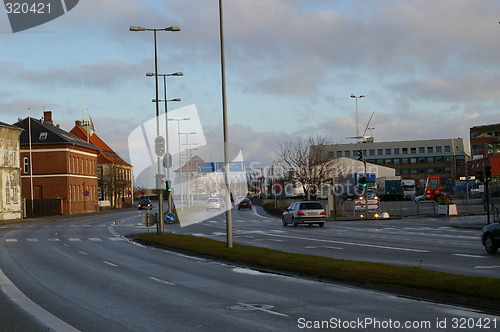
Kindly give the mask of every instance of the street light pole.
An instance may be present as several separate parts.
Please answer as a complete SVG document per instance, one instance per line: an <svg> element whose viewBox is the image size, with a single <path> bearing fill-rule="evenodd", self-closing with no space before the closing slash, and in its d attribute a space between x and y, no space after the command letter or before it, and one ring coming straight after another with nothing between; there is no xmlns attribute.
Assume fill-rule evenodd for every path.
<svg viewBox="0 0 500 332"><path fill-rule="evenodd" d="M183 133L179 132L179 158L181 161L180 152L180 148L181 144L180 141L180 135L185 135L186 143L187 146L188 142L188 135L193 135L197 133L193 132L187 132ZM186 176L186 201L189 208L188 192L189 194L189 171ZM184 195L183 184L181 180L181 206L183 210L184 202ZM186 167L187 165L189 170L190 168L189 162L190 162L188 153L186 153ZM182 175L183 172L181 166L180 171ZM187 148L185 152L188 152Z"/></svg>
<svg viewBox="0 0 500 332"><path fill-rule="evenodd" d="M188 121L191 119L189 118L177 118L179 119L173 118L167 118L167 121L177 121L177 126L178 132L177 130L178 138L178 150L179 170L179 183L180 187L181 205L181 211L183 211L183 202L182 181L181 160L181 152L180 131L180 121Z"/></svg>
<svg viewBox="0 0 500 332"><path fill-rule="evenodd" d="M221 63L222 92L223 121L224 154L226 197L226 231L227 247L229 248L233 247L232 230L232 209L230 187L229 147L228 136L227 110L226 95L226 86L225 63L223 21L223 11L222 0L219 0L220 37Z"/></svg>
<svg viewBox="0 0 500 332"><path fill-rule="evenodd" d="M358 118L358 100L359 98L363 98L365 97L364 95L356 96L353 94L351 94L351 98L355 98L356 100L355 109L355 113L356 131L356 136L358 139L359 135Z"/></svg>
<svg viewBox="0 0 500 332"><path fill-rule="evenodd" d="M130 26L129 31L154 31L154 50L155 72L155 76L156 116L156 124L157 138L159 135L159 120L158 87L158 67L157 44L157 31L180 31L180 27L176 26L172 26L167 28L161 28L159 29L155 28L151 29L137 26ZM158 224L157 233L162 234L164 233L163 203L163 189L161 183L161 170L160 157L161 156L157 155L157 166L156 185L156 189L159 189L159 209Z"/></svg>

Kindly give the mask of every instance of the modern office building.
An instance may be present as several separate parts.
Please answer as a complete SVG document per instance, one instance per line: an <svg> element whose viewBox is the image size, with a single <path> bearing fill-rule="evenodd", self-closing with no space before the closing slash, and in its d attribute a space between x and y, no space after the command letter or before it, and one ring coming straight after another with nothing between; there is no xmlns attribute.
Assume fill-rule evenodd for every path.
<svg viewBox="0 0 500 332"><path fill-rule="evenodd" d="M463 138L454 138L450 139L421 140L411 141L377 142L372 140L358 143L331 145L328 150L328 159L331 160L342 157L358 159L358 150L362 150L364 159L370 163L390 167L395 169L395 174L410 179L421 180L425 179L428 175L439 175L442 179L444 183L446 183L461 176L460 170L462 169L467 157Z"/></svg>

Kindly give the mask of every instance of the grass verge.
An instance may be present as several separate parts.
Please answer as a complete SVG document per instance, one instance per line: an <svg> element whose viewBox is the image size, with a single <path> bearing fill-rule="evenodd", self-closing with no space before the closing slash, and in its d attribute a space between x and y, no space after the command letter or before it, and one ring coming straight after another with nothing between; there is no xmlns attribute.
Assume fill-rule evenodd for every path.
<svg viewBox="0 0 500 332"><path fill-rule="evenodd" d="M226 243L206 238L202 238L188 235L172 234L161 235L148 233L130 235L129 237L146 244L152 244L240 263L262 269L283 271L299 275L315 277L326 280L348 282L376 289L390 290L405 294L462 304L467 304L474 307L493 309L497 312L500 301L500 279L492 278L460 275L411 267L397 266L380 263L352 261L312 255L291 253L265 248L234 244L233 248L227 248Z"/></svg>

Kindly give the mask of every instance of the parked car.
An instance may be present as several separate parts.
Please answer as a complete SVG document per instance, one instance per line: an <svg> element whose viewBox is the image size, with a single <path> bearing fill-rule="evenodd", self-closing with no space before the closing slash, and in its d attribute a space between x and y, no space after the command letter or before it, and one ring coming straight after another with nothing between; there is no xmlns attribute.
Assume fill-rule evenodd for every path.
<svg viewBox="0 0 500 332"><path fill-rule="evenodd" d="M249 198L243 198L238 204L238 210L244 209L248 209L251 210L252 208L252 204Z"/></svg>
<svg viewBox="0 0 500 332"><path fill-rule="evenodd" d="M236 201L237 204L242 201L242 200L246 198L246 196L237 196Z"/></svg>
<svg viewBox="0 0 500 332"><path fill-rule="evenodd" d="M147 209L147 210L151 210L153 206L151 200L147 199L142 199L138 204L138 210Z"/></svg>
<svg viewBox="0 0 500 332"><path fill-rule="evenodd" d="M425 200L425 196L423 195L417 195L419 196L415 196L413 199L413 201L418 203L419 202L423 200Z"/></svg>
<svg viewBox="0 0 500 332"><path fill-rule="evenodd" d="M309 224L307 225L317 224L323 228L326 217L326 211L319 202L313 201L300 201L292 203L287 209L285 209L282 215L282 222L283 226L287 226L290 222L295 228L300 224Z"/></svg>
<svg viewBox="0 0 500 332"><path fill-rule="evenodd" d="M481 237L483 246L488 253L493 254L497 252L500 245L500 223L497 222L483 227Z"/></svg>
<svg viewBox="0 0 500 332"><path fill-rule="evenodd" d="M206 211L213 210L213 209L220 210L221 210L222 206L221 201L219 198L212 197L214 198L208 198L206 204Z"/></svg>

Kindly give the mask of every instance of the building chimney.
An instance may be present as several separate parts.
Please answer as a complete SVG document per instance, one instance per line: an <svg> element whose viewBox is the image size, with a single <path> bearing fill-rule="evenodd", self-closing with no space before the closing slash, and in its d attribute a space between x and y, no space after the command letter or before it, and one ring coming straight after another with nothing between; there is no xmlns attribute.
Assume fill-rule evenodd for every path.
<svg viewBox="0 0 500 332"><path fill-rule="evenodd" d="M50 111L44 111L44 117L43 122L46 123L53 124L52 117L52 112Z"/></svg>
<svg viewBox="0 0 500 332"><path fill-rule="evenodd" d="M83 124L82 123L80 120L76 120L75 122L75 126L78 127L79 127Z"/></svg>

